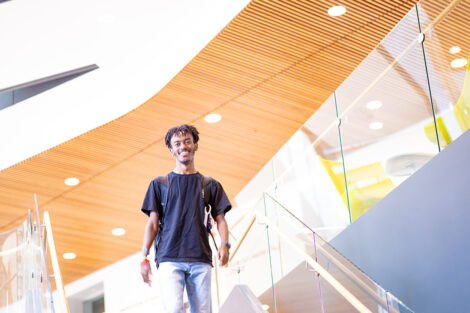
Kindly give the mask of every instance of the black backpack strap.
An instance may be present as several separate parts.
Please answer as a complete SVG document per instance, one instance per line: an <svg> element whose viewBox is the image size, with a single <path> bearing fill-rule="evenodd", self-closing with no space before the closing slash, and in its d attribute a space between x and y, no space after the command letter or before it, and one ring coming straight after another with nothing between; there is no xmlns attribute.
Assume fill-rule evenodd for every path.
<svg viewBox="0 0 470 313"><path fill-rule="evenodd" d="M157 177L157 181L159 182L160 186L160 193L162 198L161 201L162 206L165 208L167 204L168 198L168 193L170 185L168 174L166 175ZM162 188L163 185L166 188Z"/></svg>
<svg viewBox="0 0 470 313"><path fill-rule="evenodd" d="M210 190L209 186L213 179L211 177L207 176L201 175L201 191L204 204L204 210L209 206L210 209L209 218L212 218L212 207L209 202L211 201L211 197ZM213 235L212 234L211 230L212 226L212 222L208 220L208 224L206 228L206 229L212 238L214 245L217 251L218 249L217 244Z"/></svg>
<svg viewBox="0 0 470 313"><path fill-rule="evenodd" d="M158 226L159 230L158 231L155 240L154 238L155 255L157 255L158 248L161 238L161 232L163 228L164 224L164 218L166 207L167 209L168 196L170 185L168 174L166 175L157 177L157 181L159 182L159 188L161 197L160 201L163 209L163 215L159 217L158 222ZM159 264L156 257L156 263L158 269L159 265Z"/></svg>
<svg viewBox="0 0 470 313"><path fill-rule="evenodd" d="M209 187L213 180L210 176L207 176L201 175L201 187L202 197L204 201L204 206L207 207L212 199L210 191L210 187Z"/></svg>

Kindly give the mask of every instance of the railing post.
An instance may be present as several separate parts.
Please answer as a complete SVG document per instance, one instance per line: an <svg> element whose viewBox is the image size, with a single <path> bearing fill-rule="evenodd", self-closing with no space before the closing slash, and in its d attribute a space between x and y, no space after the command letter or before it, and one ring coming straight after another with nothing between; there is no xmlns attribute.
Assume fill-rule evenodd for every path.
<svg viewBox="0 0 470 313"><path fill-rule="evenodd" d="M47 261L47 255L42 230L42 226L40 221L40 217L38 203L36 194L34 194L34 197L36 209L38 228L40 239L40 246L42 251L45 268L47 277L46 278L48 285L49 292L50 296L50 300L52 313L55 313L55 308L53 296L52 288L50 280L50 273ZM31 219L30 222L31 224Z"/></svg>
<svg viewBox="0 0 470 313"><path fill-rule="evenodd" d="M49 214L46 210L44 213L44 223L46 228L47 236L47 240L50 250L51 261L54 273L54 279L55 279L59 302L59 311L62 313L69 313L68 303L67 302L61 274L58 261L54 242L53 237Z"/></svg>

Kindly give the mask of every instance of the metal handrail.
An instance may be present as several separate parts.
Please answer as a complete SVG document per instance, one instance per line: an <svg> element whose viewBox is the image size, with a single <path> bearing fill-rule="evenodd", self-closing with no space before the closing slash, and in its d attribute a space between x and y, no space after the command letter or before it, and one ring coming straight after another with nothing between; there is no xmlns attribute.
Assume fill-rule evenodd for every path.
<svg viewBox="0 0 470 313"><path fill-rule="evenodd" d="M47 242L49 246L50 253L52 266L54 274L54 279L55 279L58 296L58 305L60 313L69 313L68 303L66 299L64 287L58 261L53 236L49 214L46 210L44 213L44 225L46 229L47 235Z"/></svg>

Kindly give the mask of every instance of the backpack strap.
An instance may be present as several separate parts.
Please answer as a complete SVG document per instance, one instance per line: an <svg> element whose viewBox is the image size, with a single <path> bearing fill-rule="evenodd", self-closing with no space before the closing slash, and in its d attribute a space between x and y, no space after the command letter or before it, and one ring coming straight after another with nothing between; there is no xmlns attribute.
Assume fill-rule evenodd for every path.
<svg viewBox="0 0 470 313"><path fill-rule="evenodd" d="M218 250L218 247L214 237L211 230L212 230L212 223L213 225L212 216L212 207L209 202L210 200L208 194L210 195L210 190L208 186L209 186L213 179L211 177L207 176L201 175L201 189L202 197L204 204L204 211L206 215L206 208L210 209L209 210L209 216L206 217L206 221L205 222L207 223L206 228L207 232L209 233L212 238L215 249Z"/></svg>
<svg viewBox="0 0 470 313"><path fill-rule="evenodd" d="M168 200L168 193L170 185L168 174L166 175L157 177L157 181L160 183L160 187L161 201L162 207L166 207ZM166 187L166 190L163 190L162 186Z"/></svg>
<svg viewBox="0 0 470 313"><path fill-rule="evenodd" d="M168 174L166 175L157 177L157 181L159 182L159 188L161 197L160 201L163 209L163 214L158 220L158 231L156 236L154 240L155 254L156 256L157 254L158 248L161 238L161 232L163 228L164 222L164 218L165 210L164 210L167 206L169 189L170 187L170 183L169 179ZM159 263L156 257L156 262L157 268L159 267Z"/></svg>
<svg viewBox="0 0 470 313"><path fill-rule="evenodd" d="M210 189L208 189L209 184L211 183L213 179L211 177L207 176L201 175L201 187L202 197L204 202L204 206L207 207L209 204L210 198L209 200L207 195L210 194Z"/></svg>

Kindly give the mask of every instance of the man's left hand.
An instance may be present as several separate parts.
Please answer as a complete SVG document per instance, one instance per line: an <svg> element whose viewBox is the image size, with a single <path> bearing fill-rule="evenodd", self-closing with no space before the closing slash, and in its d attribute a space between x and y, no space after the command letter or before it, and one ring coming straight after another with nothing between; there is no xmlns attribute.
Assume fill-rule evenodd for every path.
<svg viewBox="0 0 470 313"><path fill-rule="evenodd" d="M219 266L223 266L227 265L229 257L229 249L227 246L223 245L219 248L218 252Z"/></svg>

